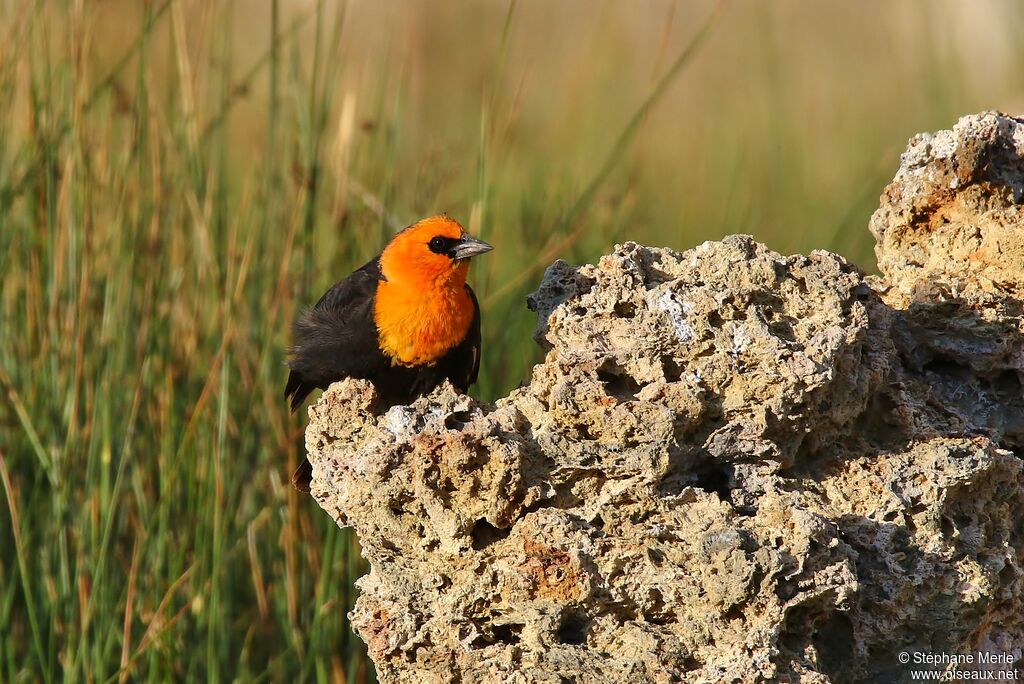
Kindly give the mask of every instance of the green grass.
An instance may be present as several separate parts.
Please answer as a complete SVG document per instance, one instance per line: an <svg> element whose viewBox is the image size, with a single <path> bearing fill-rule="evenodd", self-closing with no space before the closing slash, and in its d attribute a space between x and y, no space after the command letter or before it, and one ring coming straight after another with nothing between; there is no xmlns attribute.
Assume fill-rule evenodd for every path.
<svg viewBox="0 0 1024 684"><path fill-rule="evenodd" d="M0 94L0 163L0 681L372 681L372 669L346 619L363 566L356 540L287 483L302 453L303 414L290 416L283 399L283 354L294 312L381 248L395 227L446 210L498 248L475 265L472 279L484 304L485 356L477 395L493 400L519 383L539 357L524 299L553 258L587 262L627 239L681 248L734 232L749 232L783 252L832 247L870 269L873 260L866 222L909 134L950 125L958 115L989 107L1020 108L1023 12L1013 3L978 4L985 40L972 40L970 25L927 3L912 5L918 16L891 11L742 2L724 4L705 35L700 33L713 7L646 0L638 5L587 2L439 3L252 2L0 0Z"/></svg>

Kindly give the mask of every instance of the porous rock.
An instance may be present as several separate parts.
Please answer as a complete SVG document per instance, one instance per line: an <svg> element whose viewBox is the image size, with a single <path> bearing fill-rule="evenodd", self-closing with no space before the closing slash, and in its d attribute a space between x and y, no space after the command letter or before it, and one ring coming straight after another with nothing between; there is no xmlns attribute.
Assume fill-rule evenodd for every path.
<svg viewBox="0 0 1024 684"><path fill-rule="evenodd" d="M310 411L307 446L313 466L313 496L340 525L355 527L370 569L351 617L384 682L819 682L902 681L908 674L899 652L1019 652L1024 643L1021 557L1024 529L1021 294L1024 221L1020 215L1024 124L1001 114L965 118L951 131L914 138L872 221L883 278L869 278L838 255L781 256L743 235L706 243L683 253L626 243L587 267L553 263L528 305L538 313L537 340L547 352L527 383L490 405L443 386L412 404L379 411L373 385L356 379L335 384Z"/></svg>

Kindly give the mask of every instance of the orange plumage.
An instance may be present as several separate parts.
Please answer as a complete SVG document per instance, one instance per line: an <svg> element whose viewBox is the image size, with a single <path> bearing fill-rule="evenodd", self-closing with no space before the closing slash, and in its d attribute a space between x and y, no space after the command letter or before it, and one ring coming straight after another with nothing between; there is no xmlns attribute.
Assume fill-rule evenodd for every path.
<svg viewBox="0 0 1024 684"><path fill-rule="evenodd" d="M373 316L379 333L380 348L394 365L415 366L424 364L432 365L445 353L464 339L476 312L476 307L465 285L470 261L452 259L444 253L437 253L424 246L437 237L459 240L465 232L457 222L444 215L423 220L406 230L390 243L380 257L380 268L385 280L378 283Z"/></svg>

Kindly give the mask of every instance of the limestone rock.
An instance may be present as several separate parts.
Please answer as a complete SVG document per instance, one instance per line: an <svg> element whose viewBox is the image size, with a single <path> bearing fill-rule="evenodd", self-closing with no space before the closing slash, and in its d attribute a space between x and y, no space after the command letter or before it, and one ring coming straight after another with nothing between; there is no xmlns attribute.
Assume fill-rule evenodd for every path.
<svg viewBox="0 0 1024 684"><path fill-rule="evenodd" d="M312 409L306 435L316 500L340 525L355 527L370 567L351 617L384 682L821 682L902 681L910 670L897 659L900 652L1019 652L1024 643L1022 560L1024 514L1021 296L1024 220L1019 213L1024 164L1024 123L994 113L964 119L951 131L915 138L871 223L885 279L868 278L839 256L823 252L785 257L742 235L704 244L683 253L626 243L587 267L552 264L528 305L538 313L537 340L547 352L527 383L490 405L443 386L410 405L378 412L372 384L353 380L333 385Z"/></svg>
<svg viewBox="0 0 1024 684"><path fill-rule="evenodd" d="M877 241L876 252L880 268L891 286L911 294L917 288L943 288L955 293L973 290L1020 297L1024 276L1024 239L1022 205L1024 201L1024 120L991 111L979 115L964 117L950 130L918 135L911 139L894 181L885 189L879 209L873 215L869 226Z"/></svg>

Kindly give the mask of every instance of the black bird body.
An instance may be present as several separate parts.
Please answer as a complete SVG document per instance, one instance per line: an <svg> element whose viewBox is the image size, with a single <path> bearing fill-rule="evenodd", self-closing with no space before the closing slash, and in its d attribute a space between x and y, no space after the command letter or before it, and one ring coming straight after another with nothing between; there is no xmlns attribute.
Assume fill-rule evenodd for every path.
<svg viewBox="0 0 1024 684"><path fill-rule="evenodd" d="M294 411L313 389L325 389L332 383L347 378L367 379L373 382L384 405L406 404L429 392L447 378L463 394L476 381L479 368L481 340L479 304L468 283L464 286L472 299L475 313L465 338L434 363L415 366L395 365L381 350L374 315L377 285L383 279L378 256L330 288L313 307L298 318L293 327L294 343L285 393Z"/></svg>
<svg viewBox="0 0 1024 684"><path fill-rule="evenodd" d="M284 393L294 412L313 389L325 389L332 383L349 377L373 381L383 407L409 403L447 380L463 393L477 380L481 354L481 327L479 303L466 281L470 257L491 250L491 246L466 234L459 224L445 215L422 220L396 235L380 255L331 287L314 306L299 315L293 326L294 341L288 363L290 371ZM292 481L299 490L308 491L312 468L307 460L297 470Z"/></svg>

